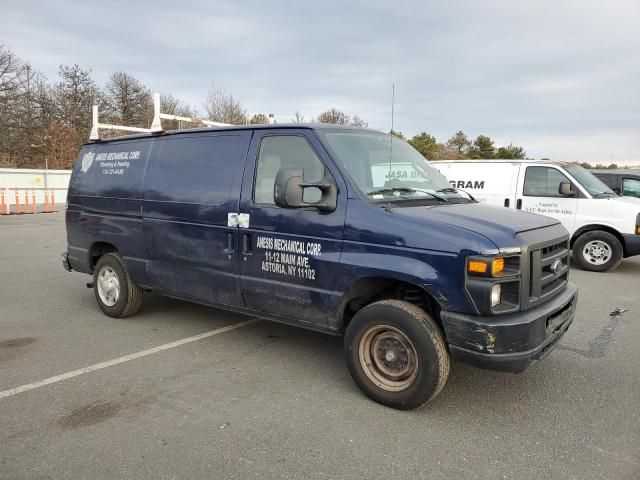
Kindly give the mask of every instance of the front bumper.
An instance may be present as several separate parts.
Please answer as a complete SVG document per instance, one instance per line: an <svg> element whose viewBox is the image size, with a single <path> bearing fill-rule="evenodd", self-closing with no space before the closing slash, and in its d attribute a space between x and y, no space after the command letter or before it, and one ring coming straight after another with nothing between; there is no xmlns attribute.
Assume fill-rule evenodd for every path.
<svg viewBox="0 0 640 480"><path fill-rule="evenodd" d="M475 316L446 311L441 311L441 318L452 358L481 368L518 373L523 371L532 363L542 358L552 350L574 319L578 295L577 288L573 283L568 283L566 289L551 300L529 310L506 315L492 316Z"/></svg>
<svg viewBox="0 0 640 480"><path fill-rule="evenodd" d="M638 255L640 254L640 235L630 234L624 234L622 235L624 242L624 258L628 257Z"/></svg>

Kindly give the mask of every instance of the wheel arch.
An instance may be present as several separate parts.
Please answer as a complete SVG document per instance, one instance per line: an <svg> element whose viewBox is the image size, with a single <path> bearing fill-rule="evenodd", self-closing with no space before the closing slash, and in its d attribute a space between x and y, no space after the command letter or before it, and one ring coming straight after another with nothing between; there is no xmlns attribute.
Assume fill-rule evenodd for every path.
<svg viewBox="0 0 640 480"><path fill-rule="evenodd" d="M579 237L585 233L593 231L604 231L613 235L620 241L624 251L625 249L625 244L624 239L619 231L612 227L607 225L601 224L590 224L581 227L574 232L570 240L570 247L572 248Z"/></svg>
<svg viewBox="0 0 640 480"><path fill-rule="evenodd" d="M118 248L114 245L108 242L98 241L93 243L90 247L88 251L88 264L92 273L100 257L108 253L115 253L119 252Z"/></svg>
<svg viewBox="0 0 640 480"><path fill-rule="evenodd" d="M424 285L411 280L388 276L366 276L358 279L354 282L343 296L338 313L340 331L344 331L355 314L366 306L377 301L392 299L404 300L423 308L442 329L440 314L441 306L433 294L428 291Z"/></svg>

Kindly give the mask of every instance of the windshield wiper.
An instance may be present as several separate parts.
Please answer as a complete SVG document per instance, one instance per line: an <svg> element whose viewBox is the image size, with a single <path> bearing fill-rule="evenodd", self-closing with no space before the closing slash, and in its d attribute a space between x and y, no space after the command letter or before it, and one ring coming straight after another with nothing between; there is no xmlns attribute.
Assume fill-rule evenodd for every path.
<svg viewBox="0 0 640 480"><path fill-rule="evenodd" d="M367 196L378 195L383 195L387 193L404 192L409 193L413 193L417 192L421 193L425 193L440 201L447 202L450 201L445 198L428 191L414 188L406 187L391 187L387 188L383 188L367 192ZM407 197L401 197L406 199Z"/></svg>
<svg viewBox="0 0 640 480"><path fill-rule="evenodd" d="M469 199L474 202L478 202L477 201L470 193L465 190L459 189L452 187L447 187L442 189L436 190L436 192L441 193L455 193L462 192L466 194L469 198Z"/></svg>
<svg viewBox="0 0 640 480"><path fill-rule="evenodd" d="M618 195L614 192L610 192L604 191L603 192L599 192L592 194L592 196L597 197L604 195Z"/></svg>

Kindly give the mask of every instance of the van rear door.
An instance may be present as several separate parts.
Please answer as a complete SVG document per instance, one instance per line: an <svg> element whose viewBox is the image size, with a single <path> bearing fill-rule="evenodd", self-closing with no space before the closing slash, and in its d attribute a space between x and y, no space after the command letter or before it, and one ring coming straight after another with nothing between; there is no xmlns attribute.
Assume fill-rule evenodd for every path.
<svg viewBox="0 0 640 480"><path fill-rule="evenodd" d="M233 306L243 306L239 285L238 246L238 227L228 225L229 214L238 212L242 175L252 131L225 131L168 135L154 141L144 182L143 221L149 256L147 271L151 286L166 293L208 302Z"/></svg>
<svg viewBox="0 0 640 480"><path fill-rule="evenodd" d="M342 294L335 291L336 281L343 241L346 206L346 185L312 130L304 129L255 130L249 153L243 182L240 213L240 258L241 288L246 307L266 313L285 317L323 327L338 309ZM314 208L289 209L276 206L274 202L274 182L280 168L301 168L306 182L317 182L324 178L325 167L338 186L337 209L332 212L321 212ZM305 202L319 201L319 192L315 189L306 189Z"/></svg>
<svg viewBox="0 0 640 480"><path fill-rule="evenodd" d="M550 164L542 164L538 165L522 165L518 181L518 193L516 203L517 208L525 211L549 216L555 218L561 222L569 232L573 232L578 204L579 187L572 182L557 166ZM559 192L561 182L570 182L575 196L564 196Z"/></svg>

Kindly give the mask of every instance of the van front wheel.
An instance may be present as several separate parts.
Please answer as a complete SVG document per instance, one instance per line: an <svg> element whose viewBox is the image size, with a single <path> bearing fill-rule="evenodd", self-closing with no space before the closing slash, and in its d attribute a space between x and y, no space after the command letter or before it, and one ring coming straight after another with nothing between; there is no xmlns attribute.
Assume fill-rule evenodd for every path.
<svg viewBox="0 0 640 480"><path fill-rule="evenodd" d="M573 257L583 269L596 272L607 272L612 270L619 266L623 258L623 247L619 240L612 234L604 231L590 231L581 235L575 242L573 248Z"/></svg>
<svg viewBox="0 0 640 480"><path fill-rule="evenodd" d="M449 357L444 339L439 327L430 316L420 308L410 303L397 300L385 300L366 306L357 313L347 327L344 343L347 364L354 381L365 394L375 401L393 408L406 410L415 408L433 399L441 390L447 381L450 365Z"/></svg>
<svg viewBox="0 0 640 480"><path fill-rule="evenodd" d="M93 279L94 294L97 302L103 312L110 317L121 318L135 314L140 309L142 301L142 289L136 285L126 270L124 261L120 255L116 253L109 253L102 256L98 261L94 270Z"/></svg>

